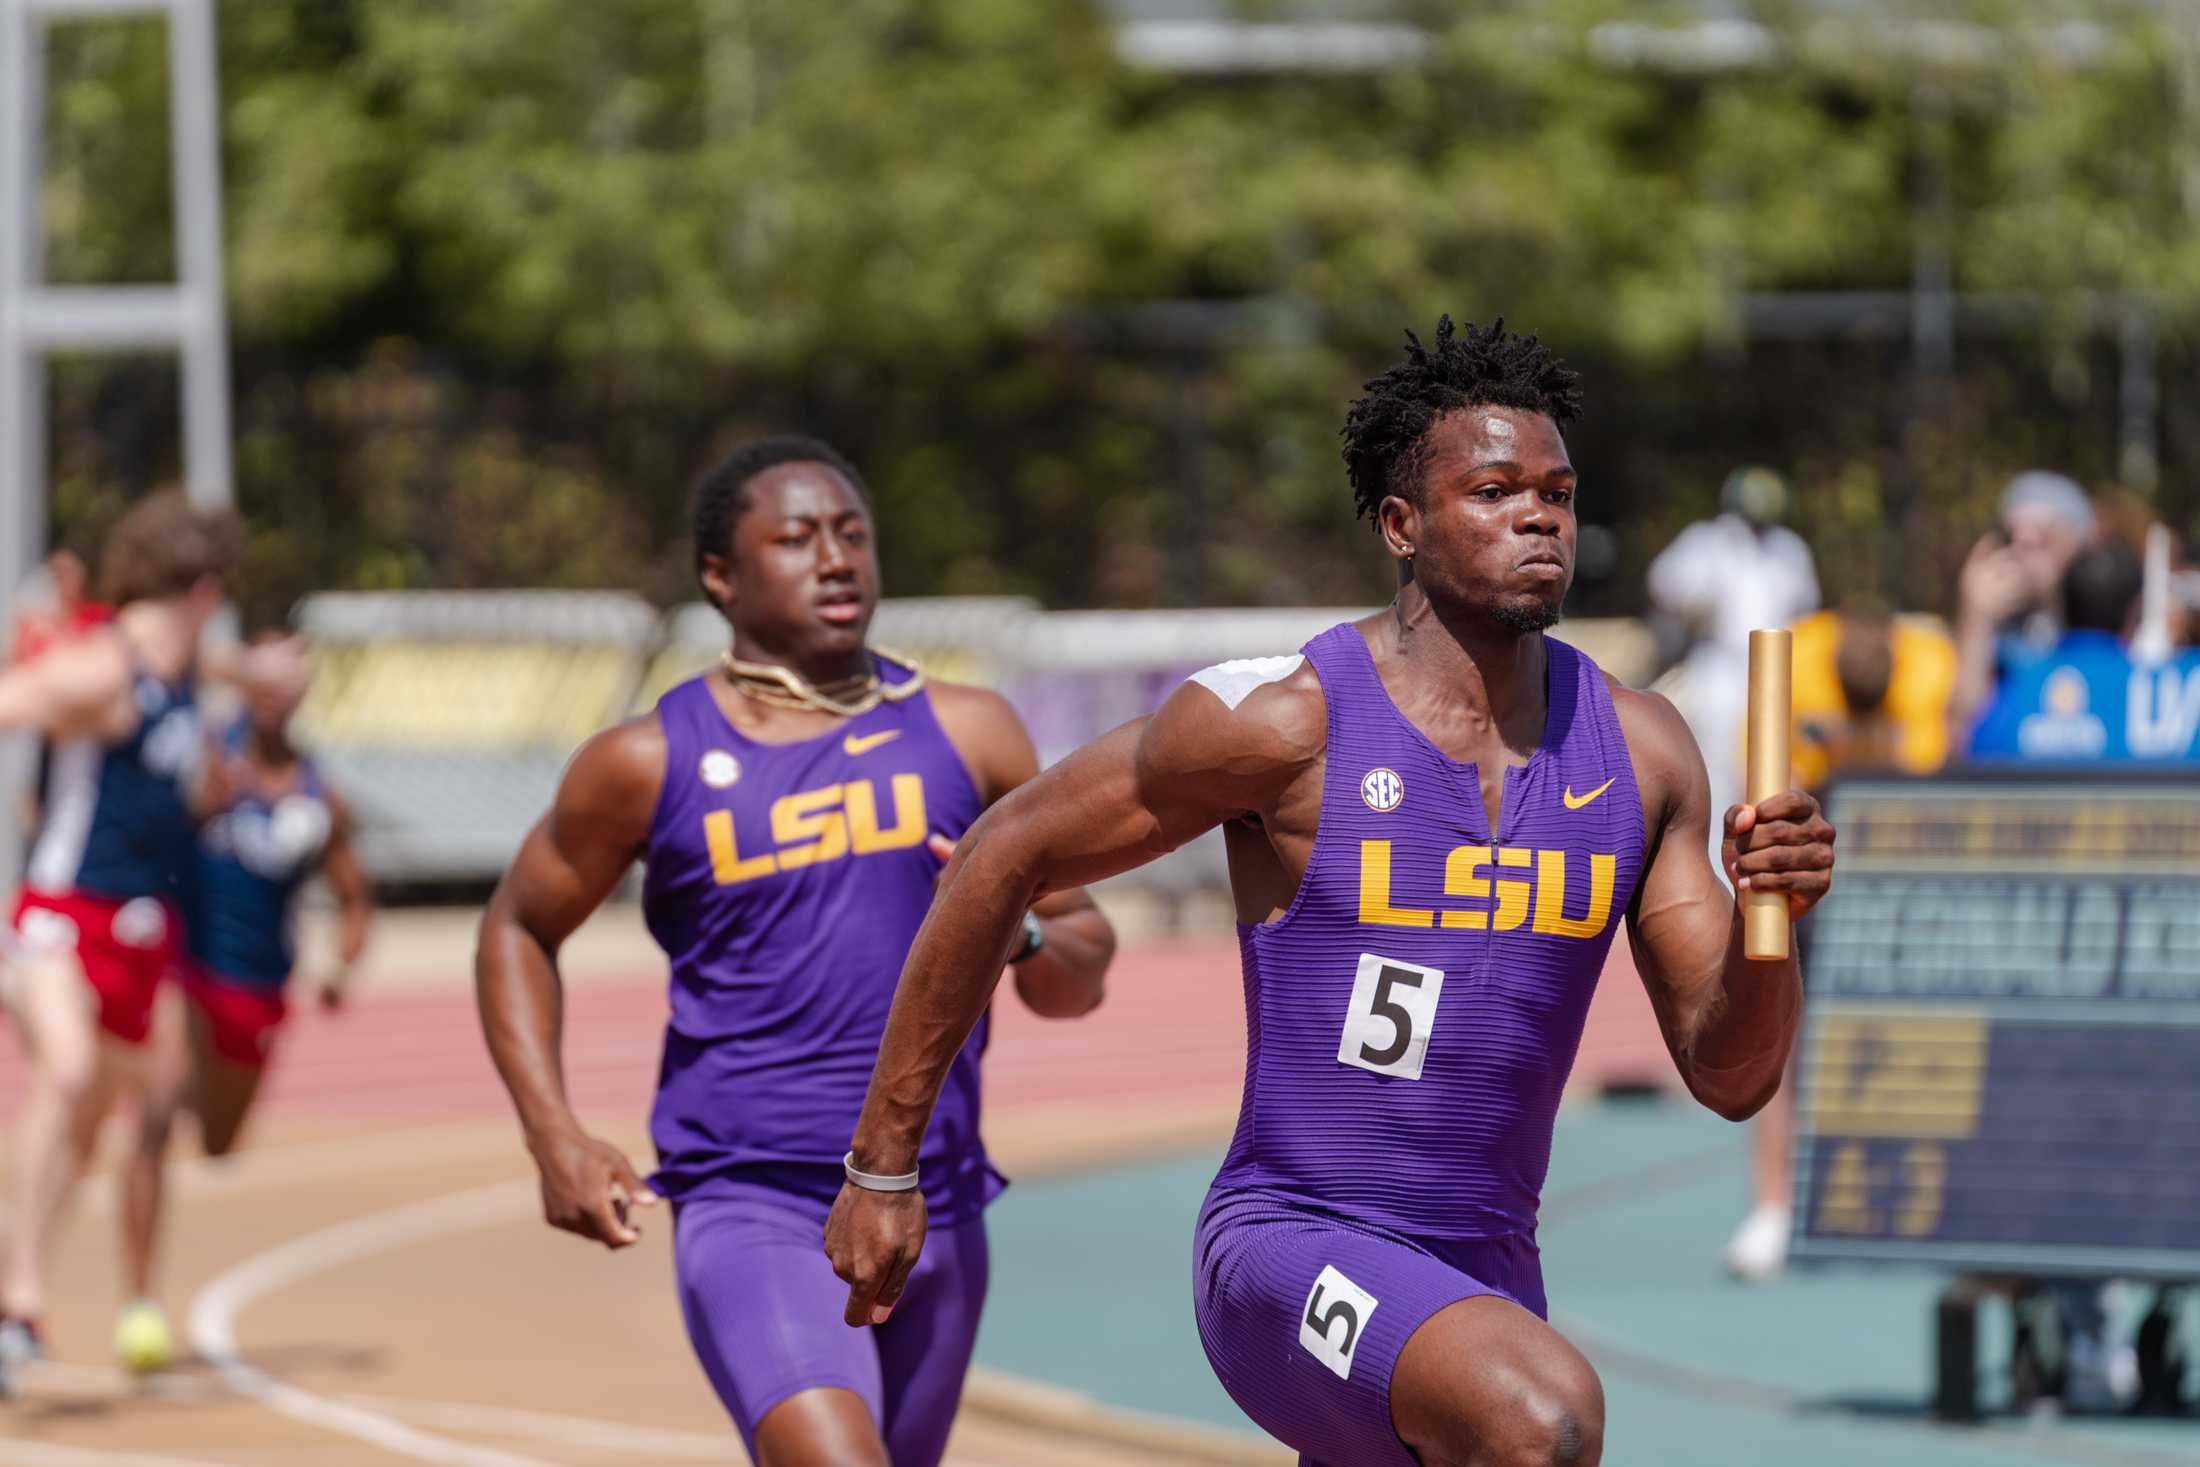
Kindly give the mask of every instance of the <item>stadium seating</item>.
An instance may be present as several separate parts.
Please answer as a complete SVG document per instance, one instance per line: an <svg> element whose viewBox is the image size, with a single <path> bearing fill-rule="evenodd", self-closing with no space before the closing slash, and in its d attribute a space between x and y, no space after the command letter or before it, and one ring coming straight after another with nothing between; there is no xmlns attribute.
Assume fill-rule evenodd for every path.
<svg viewBox="0 0 2200 1467"><path fill-rule="evenodd" d="M362 861L377 881L472 881L491 877L507 863L521 836L549 799L562 763L580 741L621 716L659 631L659 617L647 603L623 592L466 592L318 594L302 603L297 621L316 645L319 674L300 716L300 733L356 812Z"/></svg>

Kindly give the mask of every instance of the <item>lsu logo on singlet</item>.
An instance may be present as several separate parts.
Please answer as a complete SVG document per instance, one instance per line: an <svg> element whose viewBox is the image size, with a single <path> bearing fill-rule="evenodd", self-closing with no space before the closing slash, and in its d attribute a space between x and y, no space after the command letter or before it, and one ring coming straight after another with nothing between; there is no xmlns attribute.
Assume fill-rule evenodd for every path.
<svg viewBox="0 0 2200 1467"><path fill-rule="evenodd" d="M1587 854L1587 911L1579 917L1567 915L1570 870L1581 869L1565 850L1463 844L1447 853L1442 896L1472 905L1413 907L1393 898L1391 840L1365 839L1359 842L1358 922L1369 925L1504 932L1527 925L1532 932L1582 939L1598 937L1609 923L1615 888L1617 861L1612 853Z"/></svg>
<svg viewBox="0 0 2200 1467"><path fill-rule="evenodd" d="M773 849L746 856L738 850L732 811L723 809L708 812L704 818L705 839L715 880L720 887L737 885L769 875L847 858L904 849L922 844L928 832L923 778L906 772L890 777L891 824L881 826L877 780L855 780L782 796L770 804L769 820Z"/></svg>

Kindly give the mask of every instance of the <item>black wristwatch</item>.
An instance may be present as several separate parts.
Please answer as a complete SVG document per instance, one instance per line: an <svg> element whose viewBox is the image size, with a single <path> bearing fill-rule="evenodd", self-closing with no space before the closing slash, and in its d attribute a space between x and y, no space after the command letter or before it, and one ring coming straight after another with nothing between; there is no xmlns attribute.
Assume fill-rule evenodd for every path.
<svg viewBox="0 0 2200 1467"><path fill-rule="evenodd" d="M1026 911L1023 921L1023 941L1007 961L1012 965L1018 965L1037 955L1044 948L1044 934L1041 920L1035 912Z"/></svg>

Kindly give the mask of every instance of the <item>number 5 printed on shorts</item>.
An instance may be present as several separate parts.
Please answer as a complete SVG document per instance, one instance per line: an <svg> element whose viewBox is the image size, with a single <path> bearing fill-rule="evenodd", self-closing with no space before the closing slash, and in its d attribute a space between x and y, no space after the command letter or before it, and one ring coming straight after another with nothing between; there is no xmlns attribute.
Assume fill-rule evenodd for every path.
<svg viewBox="0 0 2200 1467"><path fill-rule="evenodd" d="M1337 1057L1342 1064L1416 1081L1420 1079L1444 975L1443 971L1371 953L1362 953L1359 961Z"/></svg>
<svg viewBox="0 0 2200 1467"><path fill-rule="evenodd" d="M1324 1265L1310 1293L1299 1326L1300 1344L1340 1379L1349 1379L1353 1357L1369 1319L1379 1302L1331 1265Z"/></svg>

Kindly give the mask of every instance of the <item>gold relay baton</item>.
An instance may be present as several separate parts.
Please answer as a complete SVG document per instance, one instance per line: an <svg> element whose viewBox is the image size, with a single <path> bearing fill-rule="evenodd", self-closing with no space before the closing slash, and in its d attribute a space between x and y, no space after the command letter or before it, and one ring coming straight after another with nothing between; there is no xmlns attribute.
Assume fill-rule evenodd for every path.
<svg viewBox="0 0 2200 1467"><path fill-rule="evenodd" d="M1748 689L1745 799L1752 807L1788 788L1791 782L1792 674L1792 633L1786 630L1753 630L1749 637ZM1790 951L1790 905L1786 892L1742 892L1744 956L1752 961L1786 959Z"/></svg>

